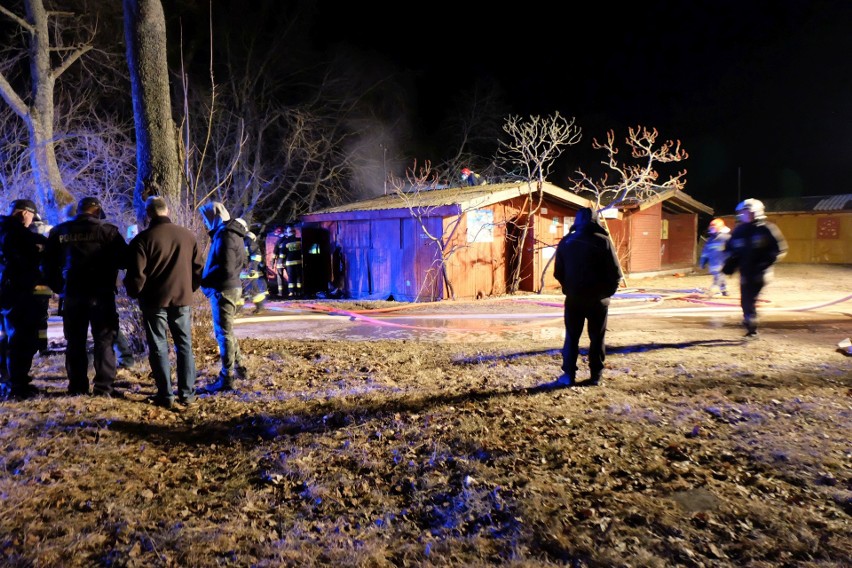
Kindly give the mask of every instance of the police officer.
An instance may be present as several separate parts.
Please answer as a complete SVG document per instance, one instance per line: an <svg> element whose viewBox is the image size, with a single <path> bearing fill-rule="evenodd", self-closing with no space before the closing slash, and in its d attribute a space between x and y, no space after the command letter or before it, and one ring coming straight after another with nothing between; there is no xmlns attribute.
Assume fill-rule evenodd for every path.
<svg viewBox="0 0 852 568"><path fill-rule="evenodd" d="M39 347L38 330L42 303L33 292L41 280L40 262L44 244L44 237L28 229L37 211L35 203L28 199L19 199L12 202L7 216L0 216L0 373L2 377L1 395L19 399L30 398L39 394L39 390L33 385L29 374L34 356Z"/></svg>
<svg viewBox="0 0 852 568"><path fill-rule="evenodd" d="M93 384L93 395L121 397L113 388L116 374L116 359L113 347L118 329L118 316L116 306L116 285L119 270L125 267L127 245L117 226L104 222L105 216L101 202L96 197L85 197L78 202L77 216L54 227L49 234L45 257L45 269L49 285L63 300L63 331L67 343L65 361L65 366L69 381L68 392L73 395L89 393L87 338L90 325L94 346L93 361L95 374Z"/></svg>
<svg viewBox="0 0 852 568"><path fill-rule="evenodd" d="M279 277L279 292L289 298L300 298L302 294L302 285L303 263L301 245L301 239L295 235L294 227L287 225L284 229L283 235L276 244L274 251L276 272L281 270L282 265L286 272L287 288L286 294L283 290L283 284Z"/></svg>

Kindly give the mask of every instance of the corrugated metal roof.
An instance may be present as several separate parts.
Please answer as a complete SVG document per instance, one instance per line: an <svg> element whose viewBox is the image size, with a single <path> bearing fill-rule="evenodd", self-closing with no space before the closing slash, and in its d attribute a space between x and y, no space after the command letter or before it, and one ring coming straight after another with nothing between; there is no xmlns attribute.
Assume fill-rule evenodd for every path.
<svg viewBox="0 0 852 568"><path fill-rule="evenodd" d="M793 197L773 198L761 199L767 212L776 213L803 212L848 211L852 211L852 194L843 194L845 195L825 196L813 196Z"/></svg>

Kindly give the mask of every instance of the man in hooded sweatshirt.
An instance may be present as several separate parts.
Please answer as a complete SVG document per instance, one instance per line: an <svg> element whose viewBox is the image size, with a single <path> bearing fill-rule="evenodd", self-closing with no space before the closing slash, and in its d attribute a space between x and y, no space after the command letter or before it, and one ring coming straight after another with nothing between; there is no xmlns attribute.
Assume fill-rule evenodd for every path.
<svg viewBox="0 0 852 568"><path fill-rule="evenodd" d="M570 386L575 385L579 340L587 320L590 343L588 358L591 379L585 384L596 385L600 382L605 360L605 335L611 296L615 293L623 276L617 254L607 231L598 224L595 214L590 208L580 208L569 232L558 244L555 257L554 276L560 283L565 296L564 317L566 332L562 354L563 359L562 368L564 374L557 380L559 384Z"/></svg>
<svg viewBox="0 0 852 568"><path fill-rule="evenodd" d="M221 202L213 201L201 205L200 212L211 239L210 247L201 280L202 291L210 300L214 333L218 343L221 362L221 369L216 382L203 389L207 392L229 391L235 389L235 378L245 379L245 369L241 363L241 352L233 329L234 319L238 311L242 294L240 275L247 262L244 241L246 234L246 227L235 219L231 219L227 210Z"/></svg>

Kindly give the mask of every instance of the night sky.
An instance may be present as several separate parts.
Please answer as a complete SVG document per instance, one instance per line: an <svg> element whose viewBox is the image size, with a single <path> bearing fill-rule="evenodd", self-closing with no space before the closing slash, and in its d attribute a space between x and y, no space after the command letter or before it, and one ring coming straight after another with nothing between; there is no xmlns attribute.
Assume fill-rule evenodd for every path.
<svg viewBox="0 0 852 568"><path fill-rule="evenodd" d="M561 4L529 2L466 9L465 3L392 4L365 11L364 3L321 3L321 29L314 36L333 50L350 46L384 55L403 72L415 76L421 129L428 129L447 104L450 90L481 77L501 84L513 113L523 116L559 113L576 118L584 133L582 144L568 150L549 180L565 188L576 166L603 157L588 150L592 137L602 139L609 128L621 136L631 124L656 127L664 138L680 139L690 155L684 166L688 169L686 192L722 213L732 211L739 198L852 193L852 157L852 1L665 0L624 5L612 2Z"/></svg>

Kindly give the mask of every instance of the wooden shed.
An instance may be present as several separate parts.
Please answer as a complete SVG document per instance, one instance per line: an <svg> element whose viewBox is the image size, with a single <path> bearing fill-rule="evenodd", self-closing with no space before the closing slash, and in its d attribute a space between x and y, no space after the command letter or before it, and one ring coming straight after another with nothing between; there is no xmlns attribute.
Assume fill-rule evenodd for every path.
<svg viewBox="0 0 852 568"><path fill-rule="evenodd" d="M327 266L330 251L338 250L345 262L344 292L347 297L359 299L394 299L402 301L434 301L451 297L463 300L505 294L518 262L520 292L559 291L559 286L552 274L552 258L559 240L568 232L579 207L593 207L590 201L555 185L544 182L540 196L533 185L523 182L437 189L389 195L313 212L302 217L302 233L307 287L330 280L329 270L320 267ZM697 257L698 213L712 215L712 209L673 189L643 201L625 201L609 206L607 223L627 275L693 269ZM526 238L520 242L526 225ZM310 258L310 250L319 256Z"/></svg>
<svg viewBox="0 0 852 568"><path fill-rule="evenodd" d="M701 232L698 225L699 214L713 216L713 209L679 190L669 189L643 200L629 199L610 204L602 213L618 250L623 270L628 277L639 277L663 273L688 272L694 268L699 254L698 237Z"/></svg>
<svg viewBox="0 0 852 568"><path fill-rule="evenodd" d="M577 209L592 205L589 201L550 183L544 183L540 197L534 185L523 182L424 190L403 195L388 195L313 212L302 217L303 250L334 250L339 246L345 261L345 293L349 298L392 299L403 301L434 301L450 297L449 289L455 298L481 298L505 293L515 262L520 262L520 291L538 291L542 286L556 290L556 283L547 267L554 247L569 228ZM526 224L528 228L521 255L517 253L519 238ZM445 261L442 266L439 240L443 244ZM530 217L531 203L541 204Z"/></svg>
<svg viewBox="0 0 852 568"><path fill-rule="evenodd" d="M852 194L831 196L814 196L759 199L764 203L767 218L778 226L787 241L789 248L787 255L780 262L789 263L852 264ZM735 215L723 216L729 226L734 227Z"/></svg>

